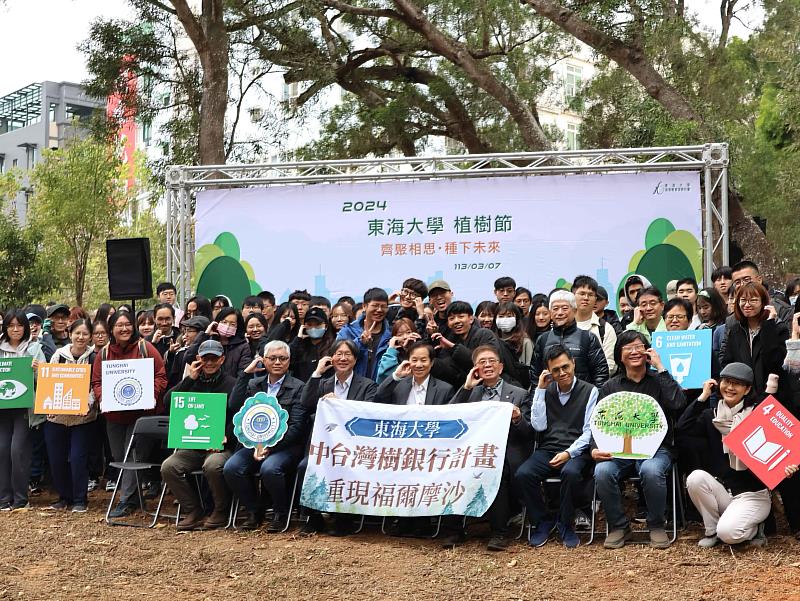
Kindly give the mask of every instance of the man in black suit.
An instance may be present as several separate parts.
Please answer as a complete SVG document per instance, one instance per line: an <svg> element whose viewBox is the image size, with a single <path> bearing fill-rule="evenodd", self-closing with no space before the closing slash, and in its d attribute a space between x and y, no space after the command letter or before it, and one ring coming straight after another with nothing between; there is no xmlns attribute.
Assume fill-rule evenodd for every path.
<svg viewBox="0 0 800 601"><path fill-rule="evenodd" d="M530 421L531 405L528 393L523 389L512 385L502 379L503 364L500 353L494 345L482 345L473 350L472 358L474 367L469 373L465 383L451 400L451 404L486 401L496 401L512 403L513 409L501 482L497 495L487 512L492 534L486 548L493 551L502 551L508 548L507 525L511 511L511 479L516 470L532 451L534 434ZM465 531L460 527L443 541L443 546L451 548L465 540Z"/></svg>
<svg viewBox="0 0 800 601"><path fill-rule="evenodd" d="M399 365L391 377L385 379L378 388L375 401L381 403L401 405L443 405L448 403L452 397L453 390L450 384L435 378L430 375L434 362L434 351L432 346L425 342L418 342L409 347L408 358Z"/></svg>
<svg viewBox="0 0 800 601"><path fill-rule="evenodd" d="M240 409L246 399L261 391L277 398L280 404L289 414L288 426L285 436L274 446L260 451L242 447L227 461L223 469L223 474L228 485L247 510L247 516L241 528L252 530L258 528L263 518L263 506L252 477L256 473L260 474L263 490L269 492L273 502L273 519L268 528L268 532L282 531L290 503L289 476L293 476L298 464L303 457L309 430L309 411L301 402L303 382L288 375L290 352L288 344L276 340L268 342L263 351L263 359L258 357L250 363L238 379L229 403L230 409L235 413ZM267 371L265 376L254 377L254 373Z"/></svg>

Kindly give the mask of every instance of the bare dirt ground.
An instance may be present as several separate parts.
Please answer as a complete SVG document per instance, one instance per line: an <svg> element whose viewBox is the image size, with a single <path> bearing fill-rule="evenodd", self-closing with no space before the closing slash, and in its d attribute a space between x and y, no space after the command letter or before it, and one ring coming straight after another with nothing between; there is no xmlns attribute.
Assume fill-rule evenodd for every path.
<svg viewBox="0 0 800 601"><path fill-rule="evenodd" d="M92 493L90 511L83 515L43 511L51 499L46 496L34 498L32 510L0 514L0 599L99 600L111 599L224 600L251 599L270 600L397 599L420 600L648 600L781 601L800 600L800 543L791 537L771 536L767 548L733 552L727 545L706 551L698 548L699 528L687 529L671 549L661 552L642 545L630 545L619 551L605 551L599 542L569 552L555 541L537 550L517 541L507 553L486 552L485 539L475 538L453 551L442 550L436 541L392 538L381 535L376 527L368 527L363 534L342 539L325 536L298 538L295 527L285 534L270 535L262 531L248 533L229 531L177 533L173 524L161 524L155 529L109 527L103 522L104 494ZM481 525L471 529L480 535Z"/></svg>

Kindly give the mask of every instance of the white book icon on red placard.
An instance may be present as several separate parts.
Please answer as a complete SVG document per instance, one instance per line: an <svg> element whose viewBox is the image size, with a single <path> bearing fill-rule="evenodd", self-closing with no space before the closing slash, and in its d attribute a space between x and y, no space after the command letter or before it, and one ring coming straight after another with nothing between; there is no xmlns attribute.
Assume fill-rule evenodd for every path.
<svg viewBox="0 0 800 601"><path fill-rule="evenodd" d="M783 446L777 443L767 441L765 432L763 427L759 426L743 441L744 446L749 456L763 464L767 464L783 450Z"/></svg>

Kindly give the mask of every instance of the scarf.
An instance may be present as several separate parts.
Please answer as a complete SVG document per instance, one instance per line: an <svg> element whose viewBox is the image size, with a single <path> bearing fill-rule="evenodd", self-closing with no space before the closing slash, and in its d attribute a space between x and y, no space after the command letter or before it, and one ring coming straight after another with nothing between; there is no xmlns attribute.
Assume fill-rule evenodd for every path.
<svg viewBox="0 0 800 601"><path fill-rule="evenodd" d="M712 421L715 427L721 434L723 438L742 422L752 411L752 406L745 409L742 401L733 407L729 407L724 400L719 400L715 414L715 416ZM746 465L735 456L723 442L723 451L728 455L730 467L736 471L744 471L748 469Z"/></svg>

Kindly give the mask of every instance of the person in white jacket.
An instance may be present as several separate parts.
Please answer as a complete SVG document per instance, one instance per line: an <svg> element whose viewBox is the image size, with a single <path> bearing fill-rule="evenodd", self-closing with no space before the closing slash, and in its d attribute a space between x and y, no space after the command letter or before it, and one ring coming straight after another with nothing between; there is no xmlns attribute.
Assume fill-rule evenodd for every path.
<svg viewBox="0 0 800 601"><path fill-rule="evenodd" d="M597 281L589 276L581 275L575 278L571 290L576 299L576 321L578 328L592 332L598 339L601 345L608 364L609 376L615 375L617 368L614 358L614 349L617 339L616 331L613 326L601 320L594 310L597 297L598 285Z"/></svg>

